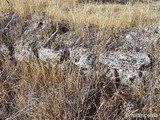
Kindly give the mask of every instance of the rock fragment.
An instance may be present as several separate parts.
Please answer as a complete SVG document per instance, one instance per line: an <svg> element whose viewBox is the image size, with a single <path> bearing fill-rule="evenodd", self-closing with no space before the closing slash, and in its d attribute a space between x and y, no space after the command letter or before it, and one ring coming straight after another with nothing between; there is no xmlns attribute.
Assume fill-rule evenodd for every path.
<svg viewBox="0 0 160 120"><path fill-rule="evenodd" d="M45 62L54 61L58 61L56 62L60 61L62 55L61 51L54 51L48 48L40 48L38 51L38 53L39 59Z"/></svg>
<svg viewBox="0 0 160 120"><path fill-rule="evenodd" d="M70 49L70 58L73 63L81 68L87 69L91 69L95 66L93 66L94 62L93 64L94 60L93 53L88 49L87 49L80 47L72 47L74 48Z"/></svg>

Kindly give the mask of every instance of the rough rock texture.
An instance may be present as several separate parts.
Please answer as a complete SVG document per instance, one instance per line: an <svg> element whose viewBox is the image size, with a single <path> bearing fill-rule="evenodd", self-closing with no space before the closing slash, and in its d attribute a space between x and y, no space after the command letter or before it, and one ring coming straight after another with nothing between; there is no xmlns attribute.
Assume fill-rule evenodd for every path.
<svg viewBox="0 0 160 120"><path fill-rule="evenodd" d="M10 116L11 120L16 115L15 119L34 119L34 116L39 117L36 119L54 119L58 115L58 119L63 119L65 113L65 119L93 119L100 119L102 115L106 119L112 119L122 115L123 118L125 113L129 112L124 108L126 103L130 102L134 104L134 108L131 112L135 110L140 113L147 113L151 106L148 103L157 103L157 99L160 94L160 70L159 68L160 64L159 60L160 56L160 27L155 27L133 28L121 29L118 31L113 31L114 35L108 28L101 29L95 25L90 25L85 27L83 32L81 33L75 29L71 29L67 22L55 22L51 20L43 15L38 16L34 14L28 16L22 20L17 14L9 13L0 18L0 92L1 101L0 104L0 119L5 119ZM155 104L154 108L158 110L157 105ZM159 114L159 111L152 111ZM152 102L150 98L154 97Z"/></svg>
<svg viewBox="0 0 160 120"><path fill-rule="evenodd" d="M10 58L14 57L17 61L27 61L27 62L31 59L38 59L42 61L48 62L52 62L55 64L62 64L66 61L72 62L74 64L79 67L80 70L92 70L96 72L96 67L97 61L103 65L106 65L106 69L115 70L119 74L115 76L120 79L121 83L129 86L133 83L138 83L137 80L141 81L141 80L146 73L145 71L149 68L152 63L152 58L148 50L148 46L154 47L155 45L159 45L160 35L160 27L152 27L148 26L140 29L132 28L122 30L113 37L106 44L105 48L97 53L96 49L100 45L99 40L96 36L97 30L98 32L98 27L89 26L87 30L85 35L82 35L76 31L69 30L69 24L66 22L55 22L44 16L46 15L37 16L36 14L28 15L25 22L20 24L17 22L21 19L16 13L8 13L4 14L1 26L0 38L1 42L0 51L6 55ZM106 71L102 71L103 73Z"/></svg>
<svg viewBox="0 0 160 120"><path fill-rule="evenodd" d="M131 83L141 83L142 77L143 76L145 76L146 72L146 71L151 65L152 59L150 56L150 55L147 50L148 48L148 46L152 46L158 43L159 37L160 39L159 34L157 31L158 27L155 28L151 27L145 27L140 30L134 29L127 30L123 31L116 36L111 40L109 44L107 44L106 49L101 54L99 58L99 61L103 64L107 65L109 69L115 69L118 73L120 79L123 84L127 85L131 85Z"/></svg>
<svg viewBox="0 0 160 120"><path fill-rule="evenodd" d="M119 51L115 52L110 51L107 55L107 53L105 54L101 54L100 61L101 62L105 64L110 68L117 69L129 68L133 68L138 70L139 69L143 66L146 66L150 64L151 63L151 59L149 57L146 53L139 53L123 52Z"/></svg>
<svg viewBox="0 0 160 120"><path fill-rule="evenodd" d="M17 59L19 61L27 61L28 62L32 59L34 59L34 53L32 51L31 47L30 47L26 45L24 46L19 45L15 46L15 56L14 54L16 60Z"/></svg>
<svg viewBox="0 0 160 120"><path fill-rule="evenodd" d="M147 66L151 63L151 60L147 54L143 53L135 53L125 52L121 52L117 51L119 52L111 52L108 54L102 54L100 58L100 62L107 65L110 69L116 69L118 71L119 77L122 83L126 85L131 85L131 84L134 80L138 80L139 81L135 81L137 83L137 84L141 82L140 79L141 81L142 76L139 75L141 71L140 71L142 67Z"/></svg>
<svg viewBox="0 0 160 120"><path fill-rule="evenodd" d="M80 47L72 47L74 48L70 49L70 58L73 63L77 65L81 68L88 69L92 69L94 66L94 59L93 54L89 49L85 49Z"/></svg>
<svg viewBox="0 0 160 120"><path fill-rule="evenodd" d="M54 61L56 62L57 60L57 62L60 61L62 55L61 51L54 51L48 48L40 48L38 51L39 59L45 62Z"/></svg>
<svg viewBox="0 0 160 120"><path fill-rule="evenodd" d="M6 56L7 57L9 57L9 50L5 44L1 44L0 47L0 52Z"/></svg>

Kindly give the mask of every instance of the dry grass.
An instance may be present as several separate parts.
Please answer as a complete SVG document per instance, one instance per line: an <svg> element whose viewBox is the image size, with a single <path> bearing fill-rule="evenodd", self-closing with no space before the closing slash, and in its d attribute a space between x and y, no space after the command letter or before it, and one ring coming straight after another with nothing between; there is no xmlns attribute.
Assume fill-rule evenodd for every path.
<svg viewBox="0 0 160 120"><path fill-rule="evenodd" d="M82 120L80 119L89 120L99 120L103 119L110 120L114 119L117 120L122 120L129 119L124 116L127 114L127 103L131 102L135 105L130 111L130 113L136 113L151 114L160 112L160 106L159 99L156 95L154 90L157 87L155 83L147 83L149 86L142 84L141 86L135 86L131 88L121 85L117 87L116 83L108 78L106 78L100 73L104 70L104 66L97 64L97 73L88 73L87 76L80 74L79 68L71 63L67 62L62 65L56 65L51 62L48 63L35 61L25 62L17 62L16 66L0 53L0 70L4 70L0 75L0 119L4 119L11 120L15 119L20 120L24 119L42 120ZM159 21L160 15L158 14L160 10L160 2L154 2L149 4L139 3L122 5L118 4L92 4L94 3L78 4L73 0L15 0L9 1L9 5L5 0L1 0L0 5L0 12L4 13L7 11L15 11L20 14L22 18L34 12L40 14L44 13L52 19L59 21L65 20L71 23L73 23L76 30L81 29L90 24L96 25L102 28L119 28L134 27L140 27L148 25L160 25ZM104 48L103 44L113 31L109 33L104 32L103 29L102 30L98 37L103 42L99 44L97 52ZM156 81L154 77L160 72L159 66L155 66L158 67L151 72L152 77L145 79L149 79L152 81ZM153 55L155 55L158 60L159 56L154 54L159 50L157 49ZM88 38L84 38L84 42L86 42ZM85 34L83 30L81 32Z"/></svg>
<svg viewBox="0 0 160 120"><path fill-rule="evenodd" d="M155 2L147 4L148 3L136 3L133 5L129 3L125 5L115 4L78 4L73 0L60 0L62 1L56 0L37 0L39 1L31 0L25 0L21 1L19 0L15 0L9 1L9 5L5 0L1 0L0 7L1 5L0 11L3 12L10 10L18 12L21 16L24 16L34 11L38 13L42 13L43 12L45 13L52 18L53 18L59 21L64 20L66 20L72 23L76 23L76 25L81 26L84 24L95 24L104 27L104 26L115 27L127 27L151 25L155 24L159 24L159 22L156 17L160 17L158 13L159 13L159 6L160 2ZM158 8L156 9L154 11L154 8Z"/></svg>

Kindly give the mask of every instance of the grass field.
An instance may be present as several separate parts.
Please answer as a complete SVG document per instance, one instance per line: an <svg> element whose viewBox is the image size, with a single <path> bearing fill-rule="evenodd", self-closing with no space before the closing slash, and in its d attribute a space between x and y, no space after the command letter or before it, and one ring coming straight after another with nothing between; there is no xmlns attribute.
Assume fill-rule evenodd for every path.
<svg viewBox="0 0 160 120"><path fill-rule="evenodd" d="M19 0L15 0L9 1L9 3L6 2L6 0L1 0L0 6L1 5L0 11L2 12L11 11L15 11L17 12L23 17L28 14L33 12L33 11L40 14L45 13L50 17L55 19L56 20L60 21L62 20L66 20L72 23L75 23L81 26L84 24L94 24L98 25L102 27L106 26L117 27L132 27L136 26L136 27L148 25L154 25L159 24L159 21L156 19L160 17L159 13L160 9L160 2L157 1L152 3L138 3L132 4L128 3L124 5L118 4L113 4L109 3L105 4L92 4L94 3L79 4L73 0L60 0L62 1L56 0L25 0L21 1Z"/></svg>

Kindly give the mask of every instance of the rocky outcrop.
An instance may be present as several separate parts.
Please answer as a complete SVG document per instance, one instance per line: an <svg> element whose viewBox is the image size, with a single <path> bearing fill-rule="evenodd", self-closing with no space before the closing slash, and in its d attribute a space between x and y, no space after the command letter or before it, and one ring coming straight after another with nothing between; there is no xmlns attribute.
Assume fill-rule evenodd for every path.
<svg viewBox="0 0 160 120"><path fill-rule="evenodd" d="M121 83L129 86L133 83L139 84L142 82L143 76L146 76L147 74L147 70L151 67L152 61L152 59L148 51L148 46L152 46L153 47L158 44L160 37L159 38L159 33L158 31L159 27L146 27L139 30L137 29L132 29L123 31L116 36L111 40L109 44L107 44L106 49L103 53L101 53L99 60L101 63L107 65L108 68L116 70L121 81Z"/></svg>
<svg viewBox="0 0 160 120"><path fill-rule="evenodd" d="M127 85L131 85L132 82L134 82L134 80L139 80L135 83L141 82L142 75L139 75L142 73L141 68L145 66L148 66L151 62L151 58L145 53L135 53L127 52L123 52L117 51L119 52L111 52L104 54L102 54L100 58L100 62L106 65L111 69L113 69L117 70L120 79L122 83Z"/></svg>
<svg viewBox="0 0 160 120"><path fill-rule="evenodd" d="M151 63L151 59L149 57L146 53L138 53L124 52L120 51L114 52L110 51L109 53L101 54L100 61L101 62L105 64L111 68L116 69L129 68L131 67L138 70L139 69L143 66L146 66L150 64Z"/></svg>
<svg viewBox="0 0 160 120"><path fill-rule="evenodd" d="M81 34L75 31L71 31L66 23L57 23L49 19L44 16L31 15L27 16L26 21L20 24L17 21L21 18L14 14L10 14L4 15L3 26L1 24L1 35L2 43L0 46L0 52L5 55L9 57L14 57L18 61L24 61L28 62L32 59L33 60L38 59L44 62L52 62L55 64L63 64L64 61L72 62L74 64L79 67L80 70L91 70L96 72L97 68L97 63L106 66L106 69L114 70L119 74L115 76L119 78L121 83L129 86L133 83L140 83L143 78L147 73L147 69L151 66L152 62L152 58L148 50L148 46L154 47L159 45L160 33L160 27L146 27L139 29L133 28L125 29L118 33L107 42L105 48L97 53L96 48L99 43L94 41L99 39L89 36L89 42L85 43L86 41ZM108 76L105 70L101 72L103 72ZM17 29L17 32L14 30Z"/></svg>

